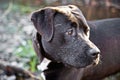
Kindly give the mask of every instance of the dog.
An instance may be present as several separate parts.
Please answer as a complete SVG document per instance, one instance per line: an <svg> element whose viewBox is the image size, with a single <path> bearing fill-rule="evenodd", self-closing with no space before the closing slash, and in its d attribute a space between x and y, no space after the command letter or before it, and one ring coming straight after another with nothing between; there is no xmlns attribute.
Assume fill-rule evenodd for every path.
<svg viewBox="0 0 120 80"><path fill-rule="evenodd" d="M44 54L42 55L53 61L65 63L63 64L74 67L79 68L85 67L91 64L98 64L99 60L99 55L100 51L89 39L89 27L81 11L77 7L72 5L67 5L69 6L50 7L45 8L40 10L33 13L32 16L31 20L32 20L37 31L37 36L35 37L38 37L39 47L43 49L38 49L41 50L37 54Z"/></svg>
<svg viewBox="0 0 120 80"><path fill-rule="evenodd" d="M90 24L88 23L87 22L79 8L73 5L69 5L67 6L49 7L44 8L40 10L33 12L31 19L36 29L36 33L33 39L33 44L36 52L40 60L41 63L44 57L45 57L51 60L52 62L48 65L48 69L44 71L46 78L46 80L73 80L73 76L74 78L74 80L79 80L81 79L80 75L82 75L81 72L82 70L80 69L88 67L90 65L97 65L99 61L100 55L100 50L96 47L94 43L93 43L89 40L89 36L91 24L92 22Z"/></svg>

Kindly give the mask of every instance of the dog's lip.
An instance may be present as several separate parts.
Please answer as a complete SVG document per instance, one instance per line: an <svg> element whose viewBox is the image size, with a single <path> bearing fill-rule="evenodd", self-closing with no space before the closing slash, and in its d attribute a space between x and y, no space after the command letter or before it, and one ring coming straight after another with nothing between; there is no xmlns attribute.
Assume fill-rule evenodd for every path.
<svg viewBox="0 0 120 80"><path fill-rule="evenodd" d="M66 67L70 68L75 67L67 63L63 63Z"/></svg>
<svg viewBox="0 0 120 80"><path fill-rule="evenodd" d="M63 62L65 63L62 62L66 67L71 68L79 68L77 69L82 68L84 68L94 66L98 65L100 61L100 55L99 55L94 59L92 60L91 64L87 64L89 65L85 64L87 65L76 67L76 66Z"/></svg>
<svg viewBox="0 0 120 80"><path fill-rule="evenodd" d="M93 60L92 65L97 65L100 61L100 55L98 55L98 57L94 59Z"/></svg>
<svg viewBox="0 0 120 80"><path fill-rule="evenodd" d="M63 63L65 67L66 66L68 68L78 68L76 69L84 68L90 65L93 65L93 63L86 65L88 64L86 64L82 66L75 66L67 63Z"/></svg>
<svg viewBox="0 0 120 80"><path fill-rule="evenodd" d="M81 68L84 68L94 66L98 65L99 61L100 61L99 58L99 57L95 59L91 62L91 64L83 66L76 67L76 66L66 63L63 63L66 67L71 68L79 68L77 69Z"/></svg>

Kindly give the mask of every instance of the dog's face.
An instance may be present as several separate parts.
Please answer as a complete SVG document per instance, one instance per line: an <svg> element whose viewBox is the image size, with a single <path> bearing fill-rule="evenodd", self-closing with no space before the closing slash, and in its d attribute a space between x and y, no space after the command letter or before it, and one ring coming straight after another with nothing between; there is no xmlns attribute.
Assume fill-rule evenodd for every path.
<svg viewBox="0 0 120 80"><path fill-rule="evenodd" d="M37 38L36 39L38 43L38 44L36 43L37 46L39 43L39 45L37 49L41 49L40 51L36 51L39 56L48 56L49 58L58 62L61 62L68 65L78 68L85 67L93 63L96 64L98 63L99 59L99 50L89 39L89 26L88 26L84 17L81 12L76 6L70 5L68 6L52 7L41 9L43 10L38 11L33 13L32 18L32 20L37 30L37 37L39 36L39 38ZM42 55L40 55L42 50Z"/></svg>

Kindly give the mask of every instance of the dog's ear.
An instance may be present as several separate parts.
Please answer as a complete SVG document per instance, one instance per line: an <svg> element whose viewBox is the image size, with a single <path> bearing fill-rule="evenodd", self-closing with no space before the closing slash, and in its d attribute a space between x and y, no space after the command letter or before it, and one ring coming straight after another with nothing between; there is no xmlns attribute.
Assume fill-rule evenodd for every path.
<svg viewBox="0 0 120 80"><path fill-rule="evenodd" d="M36 52L40 62L41 63L43 59L44 58L42 54L44 54L45 53L42 46L41 41L41 37L39 33L37 32L35 32L33 36L32 42L33 40L33 45L35 52Z"/></svg>
<svg viewBox="0 0 120 80"><path fill-rule="evenodd" d="M54 30L53 27L54 29L53 24L54 26L53 19L55 11L49 8L47 8L34 12L33 13L31 17L31 21L32 21L34 25L37 30L37 31L42 37L44 39L47 41L50 41L52 39Z"/></svg>

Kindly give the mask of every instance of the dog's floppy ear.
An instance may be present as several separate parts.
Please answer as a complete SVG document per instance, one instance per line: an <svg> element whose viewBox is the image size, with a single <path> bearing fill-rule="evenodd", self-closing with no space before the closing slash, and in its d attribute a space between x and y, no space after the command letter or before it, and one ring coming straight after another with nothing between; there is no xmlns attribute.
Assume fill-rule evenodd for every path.
<svg viewBox="0 0 120 80"><path fill-rule="evenodd" d="M32 38L33 44L33 45L35 52L36 52L40 62L41 63L43 59L44 58L42 54L44 54L45 53L42 46L41 41L41 37L39 33L37 32L36 31L33 35L33 40Z"/></svg>
<svg viewBox="0 0 120 80"><path fill-rule="evenodd" d="M38 11L34 12L33 13L31 17L31 21L32 21L34 25L37 30L37 31L42 37L44 39L47 41L50 41L52 39L54 30L53 27L54 29L53 24L54 26L53 19L55 11L49 8L44 8L46 9L42 9Z"/></svg>

